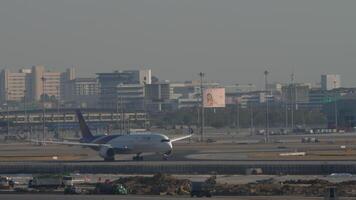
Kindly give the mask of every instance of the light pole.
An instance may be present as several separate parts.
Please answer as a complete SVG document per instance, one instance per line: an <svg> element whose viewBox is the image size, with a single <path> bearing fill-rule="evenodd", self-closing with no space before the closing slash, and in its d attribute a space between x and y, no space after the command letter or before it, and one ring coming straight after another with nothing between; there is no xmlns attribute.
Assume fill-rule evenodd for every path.
<svg viewBox="0 0 356 200"><path fill-rule="evenodd" d="M250 111L250 131L251 137L254 133L254 116L253 112L252 101L249 105Z"/></svg>
<svg viewBox="0 0 356 200"><path fill-rule="evenodd" d="M7 87L6 89L6 102L7 116L7 138L9 138L9 127L10 125L9 122L10 124L9 119L9 92Z"/></svg>
<svg viewBox="0 0 356 200"><path fill-rule="evenodd" d="M59 138L63 139L63 137L60 137L60 130L59 132L60 128L59 130L60 124L60 105L61 101L60 96L60 87L58 86L56 87L57 91L57 136L59 140Z"/></svg>
<svg viewBox="0 0 356 200"><path fill-rule="evenodd" d="M200 139L202 143L204 139L204 102L203 85L203 79L205 75L203 72L201 72L199 73L200 79L200 86L201 100L200 98L201 104L201 116L200 120L201 118L200 131L201 137Z"/></svg>
<svg viewBox="0 0 356 200"><path fill-rule="evenodd" d="M117 98L116 105L116 122L118 128L120 124L119 121L119 102ZM120 134L122 134L121 130L121 126L120 129Z"/></svg>
<svg viewBox="0 0 356 200"><path fill-rule="evenodd" d="M334 80L334 92L335 90L334 95L334 104L335 120L335 128L338 133L338 112L337 101L337 97L336 84L336 80Z"/></svg>
<svg viewBox="0 0 356 200"><path fill-rule="evenodd" d="M143 102L144 112L146 115L145 119L145 123L144 128L145 126L145 131L147 131L148 127L148 115L149 117L147 106L147 101L146 97L148 92L147 93L147 89L148 91L146 81L144 81L144 87L143 91L144 93Z"/></svg>
<svg viewBox="0 0 356 200"><path fill-rule="evenodd" d="M285 129L287 132L288 128L288 109L289 107L288 102L289 104L288 95L288 86L287 88L287 92L284 93L284 98L285 114Z"/></svg>
<svg viewBox="0 0 356 200"><path fill-rule="evenodd" d="M46 113L45 108L45 78L43 75L41 79L42 81L42 118L43 122L42 127L42 141L45 141L45 111ZM42 143L43 145L43 142Z"/></svg>
<svg viewBox="0 0 356 200"><path fill-rule="evenodd" d="M237 128L236 133L239 133L240 131L240 112L239 107L240 109L239 105L239 101L240 100L236 99L236 126Z"/></svg>
<svg viewBox="0 0 356 200"><path fill-rule="evenodd" d="M269 141L269 107L268 90L268 80L267 78L269 73L266 69L264 72L265 82L265 97L266 105L265 122L266 120L265 125L265 143L268 143Z"/></svg>
<svg viewBox="0 0 356 200"><path fill-rule="evenodd" d="M9 116L9 95L10 93L8 87L8 77L6 77L6 84L5 82L6 86L6 101L7 117L7 136L5 137L9 138L9 129L10 125Z"/></svg>
<svg viewBox="0 0 356 200"><path fill-rule="evenodd" d="M120 128L120 134L124 134L125 130L124 126L125 124L124 117L123 104L122 100L122 96L118 97L120 98L117 98L116 106L117 120L117 124ZM120 115L119 114L119 106L120 108ZM120 117L120 118L119 120L119 115Z"/></svg>
<svg viewBox="0 0 356 200"><path fill-rule="evenodd" d="M125 132L125 118L124 114L125 115L124 111L123 102L122 96L120 96L120 100L121 116L120 118L121 122L121 126L120 126L122 134Z"/></svg>
<svg viewBox="0 0 356 200"><path fill-rule="evenodd" d="M293 133L294 127L294 115L295 103L295 99L296 95L295 92L294 77L294 73L292 73L291 76L291 89L290 87L291 93L291 128Z"/></svg>
<svg viewBox="0 0 356 200"><path fill-rule="evenodd" d="M27 135L29 139L30 140L31 140L28 129L28 124L27 109L27 100L26 95L27 91L25 89L24 91L24 118L25 122L24 129L26 133L27 131L28 135Z"/></svg>

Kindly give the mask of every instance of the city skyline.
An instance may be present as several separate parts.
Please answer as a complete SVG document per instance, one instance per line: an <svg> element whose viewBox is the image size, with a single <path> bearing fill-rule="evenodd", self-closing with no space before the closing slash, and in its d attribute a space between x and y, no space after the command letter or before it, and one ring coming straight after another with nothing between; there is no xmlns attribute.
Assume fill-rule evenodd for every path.
<svg viewBox="0 0 356 200"><path fill-rule="evenodd" d="M125 65L121 65L126 67L120 68L115 68L110 71L98 71L92 74L88 73L78 73L80 67L72 65L63 67L53 67L46 65L39 64L41 65L30 65L14 67L13 68L9 67L4 67L0 64L0 70L9 70L12 72L17 72L25 69L30 69L34 66L45 66L47 72L64 71L67 69L71 68L75 69L77 78L96 78L98 73L109 73L117 71L136 70L143 70L147 69L152 70L152 77L156 77L161 81L169 81L173 83L181 83L189 81L196 81L200 79L198 74L191 79L181 79L177 78L172 80L157 75L157 72L153 71L152 68L145 68L150 65L145 64L139 65L140 64ZM338 75L341 81L341 87L356 87L356 82L355 84L347 85L345 83L345 79L338 73L331 74L331 73L318 74L313 80L305 80L304 82L300 80L295 76L296 72L294 71L289 74L285 75L286 80L280 81L274 80L270 78L271 73L269 70L269 78L270 84L280 83L281 84L291 84L291 75L293 74L295 83L304 83L311 84L312 87L320 87L322 83L321 76L326 75ZM231 80L223 81L212 79L208 79L209 77L204 80L210 82L215 82L225 86L238 84L245 85L251 84L256 86L258 90L262 90L265 88L265 84L259 85L255 82L237 82L239 81L234 82ZM263 74L260 76L263 77Z"/></svg>
<svg viewBox="0 0 356 200"><path fill-rule="evenodd" d="M0 56L0 68L41 64L52 67L57 71L72 65L77 66L79 76L87 76L103 71L109 72L131 63L145 64L150 66L157 76L174 81L197 79L199 71L204 71L208 80L233 83L255 83L259 88L263 88L263 70L270 70L269 79L278 82L288 82L289 76L293 71L298 82L316 82L321 74L340 74L346 87L356 86L352 75L356 73L355 46L355 29L352 25L356 15L353 9L356 5L354 1L337 2L330 0L300 1L285 0L241 1L216 1L210 0L182 1L107 1L101 2L81 0L56 2L50 1L34 0L30 1L4 1L0 3L0 24L2 28Z"/></svg>

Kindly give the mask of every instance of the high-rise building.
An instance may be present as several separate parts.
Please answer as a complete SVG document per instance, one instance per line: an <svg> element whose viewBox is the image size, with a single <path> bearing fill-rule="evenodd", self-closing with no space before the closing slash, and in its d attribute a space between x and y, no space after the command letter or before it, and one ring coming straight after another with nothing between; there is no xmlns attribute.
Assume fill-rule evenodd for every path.
<svg viewBox="0 0 356 200"><path fill-rule="evenodd" d="M330 90L334 89L342 87L341 86L341 80L340 75L336 74L324 74L326 75L321 75L321 89L324 90Z"/></svg>
<svg viewBox="0 0 356 200"><path fill-rule="evenodd" d="M126 109L135 110L139 110L143 108L144 92L144 84L151 84L151 69L146 69L144 70L135 70L115 71L111 73L98 73L97 76L99 83L99 92L100 94L99 103L102 108L116 108L119 101L125 101L124 105Z"/></svg>
<svg viewBox="0 0 356 200"><path fill-rule="evenodd" d="M41 65L37 65L29 69L22 69L17 72L12 72L7 69L2 70L0 78L0 90L1 102L10 101L20 102L24 100L25 96L27 101L40 101L43 95L47 98L53 98L57 99L61 96L62 90L61 85L67 80L66 77L70 77L68 79L75 77L74 69L70 69L63 73L59 72L49 71L45 70L45 67Z"/></svg>
<svg viewBox="0 0 356 200"><path fill-rule="evenodd" d="M170 86L169 82L158 82L160 83L148 84L146 86L146 98L153 101L160 101L169 100L170 98Z"/></svg>
<svg viewBox="0 0 356 200"><path fill-rule="evenodd" d="M64 72L60 72L48 71L45 70L44 66L40 65L37 65L32 67L31 80L31 88L30 99L33 101L39 101L43 95L44 94L47 98L51 98L60 99L62 95L63 92L64 94L64 86L66 82L74 79L75 77L75 72L74 68L68 69Z"/></svg>
<svg viewBox="0 0 356 200"><path fill-rule="evenodd" d="M0 94L1 102L3 103L7 101L11 101L18 102L23 101L24 97L26 93L26 84L27 80L26 76L31 72L29 71L24 69L20 70L17 72L11 72L10 70L6 69L2 71L0 77Z"/></svg>
<svg viewBox="0 0 356 200"><path fill-rule="evenodd" d="M309 93L311 86L308 84L303 84L296 83L292 84L289 84L282 87L282 100L287 103L292 104L305 104L309 103Z"/></svg>
<svg viewBox="0 0 356 200"><path fill-rule="evenodd" d="M71 107L95 107L97 104L98 99L99 95L99 86L98 82L96 78L75 78L77 79L70 80L66 82L63 95L63 99L66 103L67 105L69 104L73 106Z"/></svg>
<svg viewBox="0 0 356 200"><path fill-rule="evenodd" d="M171 110L172 108L172 103L170 100L170 86L169 82L156 82L158 83L146 84L145 90L146 94L145 101L146 107L151 111L158 111Z"/></svg>
<svg viewBox="0 0 356 200"><path fill-rule="evenodd" d="M103 103L107 103L105 108L121 108L121 105L125 111L133 112L136 111L140 111L144 110L145 106L144 104L145 92L144 85L140 84L121 84L116 87L116 91L114 94L114 98L110 99L106 99Z"/></svg>

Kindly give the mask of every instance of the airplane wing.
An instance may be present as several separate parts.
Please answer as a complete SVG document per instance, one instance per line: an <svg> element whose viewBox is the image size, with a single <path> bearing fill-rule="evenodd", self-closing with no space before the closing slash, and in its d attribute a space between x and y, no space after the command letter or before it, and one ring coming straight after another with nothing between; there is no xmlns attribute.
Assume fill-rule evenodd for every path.
<svg viewBox="0 0 356 200"><path fill-rule="evenodd" d="M108 144L103 144L87 143L71 142L52 141L43 141L35 140L31 140L31 142L41 143L56 144L69 145L76 146L93 147L105 147L112 148L112 146Z"/></svg>
<svg viewBox="0 0 356 200"><path fill-rule="evenodd" d="M190 134L192 135L189 135L177 138L171 139L171 142L174 142L186 139L191 137L194 135Z"/></svg>

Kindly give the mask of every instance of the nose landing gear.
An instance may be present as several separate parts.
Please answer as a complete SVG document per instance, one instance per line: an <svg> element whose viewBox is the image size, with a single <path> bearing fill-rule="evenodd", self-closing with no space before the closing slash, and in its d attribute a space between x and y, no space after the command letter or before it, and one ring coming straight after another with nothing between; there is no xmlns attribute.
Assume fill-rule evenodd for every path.
<svg viewBox="0 0 356 200"><path fill-rule="evenodd" d="M163 154L163 160L169 160L170 156L171 158L172 151L169 151Z"/></svg>

